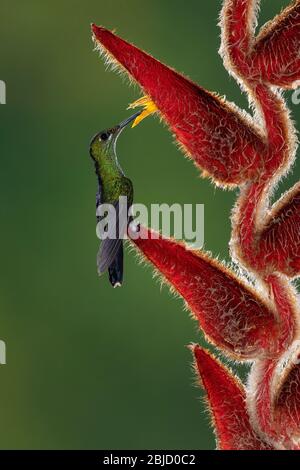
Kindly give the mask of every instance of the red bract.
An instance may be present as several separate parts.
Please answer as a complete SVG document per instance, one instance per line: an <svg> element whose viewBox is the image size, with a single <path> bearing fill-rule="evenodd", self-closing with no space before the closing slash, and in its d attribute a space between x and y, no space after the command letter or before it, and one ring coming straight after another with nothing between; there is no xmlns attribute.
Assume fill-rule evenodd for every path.
<svg viewBox="0 0 300 470"><path fill-rule="evenodd" d="M261 79L270 84L289 89L295 87L296 83L300 78L300 58L299 53L300 31L299 25L300 21L300 1L296 0L293 4L287 8L271 22L266 25L261 31L256 40L253 50L251 59L253 62L253 72L258 80Z"/></svg>
<svg viewBox="0 0 300 470"><path fill-rule="evenodd" d="M300 32L299 28L300 16L300 1L296 0L280 14L262 28L257 37L255 37L256 19L260 0L226 0L221 15L222 37L222 46L221 51L231 72L239 76L245 82L262 82L288 89L294 88L300 77L300 61L299 52Z"/></svg>
<svg viewBox="0 0 300 470"><path fill-rule="evenodd" d="M154 101L163 118L168 124L187 153L201 168L217 181L225 185L230 184L237 184L256 177L263 167L264 156L266 149L257 129L250 122L250 118L243 114L236 108L217 96L205 90L144 52L105 29L94 25L93 30L96 42L107 55L109 60L115 63L120 64Z"/></svg>
<svg viewBox="0 0 300 470"><path fill-rule="evenodd" d="M256 427L260 432L269 442L273 442L274 446L279 449L300 450L300 436L299 432L300 426L300 342L295 342L278 358L272 360L260 361L254 364L249 379L248 404L248 409L254 420Z"/></svg>
<svg viewBox="0 0 300 470"><path fill-rule="evenodd" d="M274 398L274 418L275 424L278 429L280 434L284 436L284 443L291 448L294 449L300 450L300 435L299 431L300 427L300 347L297 351L292 351L292 355L288 358L284 356L282 366L284 366L284 375L279 368L278 375L281 380L277 384L277 394Z"/></svg>
<svg viewBox="0 0 300 470"><path fill-rule="evenodd" d="M212 417L212 421L215 428L218 446L219 450L272 450L271 446L261 439L259 435L254 431L250 423L249 415L245 404L246 395L244 387L237 377L234 376L232 372L218 361L207 351L196 345L191 348L195 358L195 368L196 372L199 376L200 383L206 391L207 397L207 405Z"/></svg>
<svg viewBox="0 0 300 470"><path fill-rule="evenodd" d="M160 236L156 233L141 227L140 232L140 237L136 238L133 233L129 232L138 248L172 286L184 299L206 335L216 346L226 349L228 353L235 357L246 359L253 357L264 357L273 354L280 349L280 338L281 326L277 320L270 304L261 298L258 294L224 266L203 252L187 249L184 244Z"/></svg>
<svg viewBox="0 0 300 470"><path fill-rule="evenodd" d="M94 39L106 56L136 81L155 104L182 147L201 169L216 182L226 186L239 186L241 190L233 213L231 249L232 258L252 275L253 287L205 253L192 251L183 244L163 237L149 237L153 232L141 227L141 239L129 231L133 243L175 291L183 297L210 341L225 354L240 360L252 358L253 362L247 385L243 386L229 371L205 351L198 347L193 348L202 385L206 388L220 449L300 449L300 326L299 297L290 279L300 275L300 182L271 207L269 201L282 176L292 168L297 146L296 132L283 96L273 87L292 88L300 77L300 0L294 2L255 36L259 0L224 0L221 18L222 42L220 51L226 68L239 81L256 111L252 117L192 82L104 28L93 26Z"/></svg>
<svg viewBox="0 0 300 470"><path fill-rule="evenodd" d="M226 63L226 67L233 73L245 77L250 78L251 74L251 69L250 52L253 46L256 11L259 1L257 0L228 0L224 2L220 17L222 40L220 52L223 58Z"/></svg>
<svg viewBox="0 0 300 470"><path fill-rule="evenodd" d="M272 209L271 213L265 222L265 225L260 236L259 251L260 267L267 272L278 271L292 277L300 275L300 184L298 183L277 202Z"/></svg>

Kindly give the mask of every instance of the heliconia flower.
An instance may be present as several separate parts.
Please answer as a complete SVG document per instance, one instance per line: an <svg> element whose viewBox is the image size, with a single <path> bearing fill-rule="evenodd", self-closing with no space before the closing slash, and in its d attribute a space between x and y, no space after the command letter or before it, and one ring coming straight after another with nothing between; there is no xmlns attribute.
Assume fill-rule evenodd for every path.
<svg viewBox="0 0 300 470"><path fill-rule="evenodd" d="M214 94L210 93L141 50L125 41L113 33L104 28L93 25L92 28L96 44L111 62L127 72L140 86L144 92L155 104L159 111L162 118L166 121L184 150L206 174L210 176L223 185L236 185L248 180L255 179L264 168L264 156L267 150L258 129L255 128L250 117L243 113L235 106Z"/></svg>
<svg viewBox="0 0 300 470"><path fill-rule="evenodd" d="M129 236L147 260L151 262L158 271L186 302L190 310L199 322L202 329L210 341L233 356L245 359L253 357L265 357L276 352L279 346L279 337L280 325L275 318L271 304L261 298L253 289L231 272L224 266L201 251L196 251L189 249L182 243L161 236L156 232L140 227L139 237L129 229Z"/></svg>
<svg viewBox="0 0 300 470"><path fill-rule="evenodd" d="M270 294L274 299L278 314L281 316L281 342L280 353L269 359L256 361L253 366L249 378L249 383L247 397L249 411L259 430L265 434L273 443L278 448L288 448L295 445L291 440L292 436L288 427L279 425L280 418L277 417L275 412L276 402L283 377L288 368L283 366L286 362L286 358L294 357L294 352L295 348L300 350L299 340L297 341L299 334L299 315L297 303L297 294L285 278L277 274L271 274L266 278L266 282L270 290Z"/></svg>
<svg viewBox="0 0 300 470"><path fill-rule="evenodd" d="M248 390L247 406L260 432L278 449L300 450L300 346L299 341L292 344L280 357L273 360L257 361L252 368L249 379Z"/></svg>
<svg viewBox="0 0 300 470"><path fill-rule="evenodd" d="M266 83L288 89L295 87L300 79L300 57L299 53L300 47L300 0L296 0L272 21L266 24L262 29L257 37L251 57L253 72L256 76L258 80L262 80Z"/></svg>
<svg viewBox="0 0 300 470"><path fill-rule="evenodd" d="M300 348L298 343L298 348L288 352L283 359L277 366L277 376L278 382L276 385L276 394L274 397L274 421L279 434L286 437L284 443L287 448L289 446L296 450L300 450Z"/></svg>
<svg viewBox="0 0 300 470"><path fill-rule="evenodd" d="M228 0L223 2L223 7L220 15L221 35L221 44L220 53L224 60L225 66L230 72L242 77L243 80L251 78L251 68L252 64L251 57L251 52L253 47L256 22L256 14L260 0Z"/></svg>
<svg viewBox="0 0 300 470"><path fill-rule="evenodd" d="M137 126L140 122L148 116L149 116L157 112L157 108L155 104L149 97L145 96L144 96L132 103L128 106L128 109L134 109L138 107L142 107L143 109L140 115L136 117L136 118L133 123L132 126L133 127Z"/></svg>
<svg viewBox="0 0 300 470"><path fill-rule="evenodd" d="M200 383L206 391L208 408L210 412L217 439L217 445L220 450L272 450L272 446L262 440L260 436L254 431L250 422L245 400L246 399L244 387L237 377L235 377L231 371L217 360L211 353L197 345L191 348L195 358L195 368L196 372L199 376Z"/></svg>
<svg viewBox="0 0 300 470"><path fill-rule="evenodd" d="M257 23L257 16L260 0L225 0L221 14L221 44L220 53L223 58L224 67L237 78L243 89L247 91L250 100L260 117L267 149L263 157L264 167L260 174L259 183L270 182L273 178L277 179L290 169L294 160L297 139L295 130L285 102L281 95L269 86L270 80L264 78L262 72L263 65L259 63L254 65L258 53L259 45L264 39L264 33L261 33L258 39L255 38L255 30ZM300 24L298 15L294 9L290 7L273 21L273 32L268 35L270 48L261 52L261 59L265 67L270 63L275 66L280 63L276 54L280 55L284 70L290 80L291 63L300 76L300 60L299 56L300 42ZM285 19L289 18L293 26L293 31L287 32ZM289 36L286 42L281 38L274 39L279 32ZM269 31L269 25L263 31Z"/></svg>
<svg viewBox="0 0 300 470"><path fill-rule="evenodd" d="M300 0L296 0L281 13L263 27L256 38L255 29L257 25L257 16L260 0L225 0L221 15L222 44L220 51L227 69L238 76L244 81L262 83L274 85L284 88L294 88L300 78L300 59L299 55L300 43Z"/></svg>
<svg viewBox="0 0 300 470"><path fill-rule="evenodd" d="M94 40L107 61L123 71L141 87L144 96L129 106L144 108L133 125L156 112L168 125L182 149L206 175L211 177L214 182L226 187L239 186L241 190L232 217L231 257L250 277L246 280L201 250L195 251L182 242L167 238L140 225L140 232L130 223L128 230L129 239L143 258L151 263L154 269L171 288L182 297L209 341L224 354L236 360L253 360L247 386L243 386L231 371L204 349L194 345L195 367L206 393L220 449L241 450L285 449L300 450L300 326L299 295L290 278L300 276L300 186L299 182L270 208L270 199L278 182L292 167L297 147L296 132L283 96L278 88L292 89L300 80L300 0L296 0L279 15L265 25L256 38L255 33L260 0L223 0L221 19L222 46L220 50L226 68L242 86L254 110L252 117L224 99L203 89L193 82L103 27L92 26Z"/></svg>
<svg viewBox="0 0 300 470"><path fill-rule="evenodd" d="M290 277L294 277L300 275L300 183L297 183L294 187L285 194L279 201L275 203L272 210L265 222L260 235L259 252L257 259L259 262L260 269L270 274L275 271L283 273Z"/></svg>
<svg viewBox="0 0 300 470"><path fill-rule="evenodd" d="M299 315L298 294L294 288L283 275L277 273L266 276L265 281L269 290L269 295L273 298L279 320L280 317L281 331L281 349L285 349L295 340L297 339L299 333L300 319Z"/></svg>

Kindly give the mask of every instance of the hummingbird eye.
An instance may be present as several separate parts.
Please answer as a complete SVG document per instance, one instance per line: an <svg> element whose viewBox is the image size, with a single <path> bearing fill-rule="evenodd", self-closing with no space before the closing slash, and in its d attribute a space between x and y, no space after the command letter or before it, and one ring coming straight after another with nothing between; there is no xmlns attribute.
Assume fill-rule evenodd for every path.
<svg viewBox="0 0 300 470"><path fill-rule="evenodd" d="M108 140L109 137L109 133L107 132L103 132L100 136L101 141L105 141Z"/></svg>

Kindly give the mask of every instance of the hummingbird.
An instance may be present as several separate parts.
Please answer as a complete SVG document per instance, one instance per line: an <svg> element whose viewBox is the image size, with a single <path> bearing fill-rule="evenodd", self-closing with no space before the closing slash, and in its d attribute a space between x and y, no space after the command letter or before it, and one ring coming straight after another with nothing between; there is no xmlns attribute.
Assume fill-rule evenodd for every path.
<svg viewBox="0 0 300 470"><path fill-rule="evenodd" d="M133 185L131 180L126 177L119 163L116 152L116 145L118 137L128 124L136 120L141 113L141 110L114 127L106 129L96 134L91 141L90 146L90 155L94 162L95 171L97 178L98 187L96 195L96 203L97 223L102 219L98 214L100 206L104 204L110 204L115 209L113 218L108 211L108 228L107 237L102 240L100 246L97 256L97 266L98 274L101 275L108 270L110 284L114 287L118 287L122 285L123 279L123 238L127 231L128 224L130 223L130 209L133 202ZM120 198L125 199L128 204L120 204ZM110 237L109 234L116 234Z"/></svg>

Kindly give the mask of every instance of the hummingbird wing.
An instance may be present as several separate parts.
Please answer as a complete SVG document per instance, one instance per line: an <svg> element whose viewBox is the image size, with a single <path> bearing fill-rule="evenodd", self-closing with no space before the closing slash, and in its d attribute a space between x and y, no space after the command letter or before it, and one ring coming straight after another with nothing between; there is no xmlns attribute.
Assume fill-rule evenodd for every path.
<svg viewBox="0 0 300 470"><path fill-rule="evenodd" d="M128 213L126 205L120 205L118 200L114 205L117 217L116 218L116 224L112 223L110 227L106 238L102 242L99 249L97 256L97 266L99 275L103 274L107 270L114 260L123 242L123 237L126 233L128 222Z"/></svg>
<svg viewBox="0 0 300 470"><path fill-rule="evenodd" d="M128 213L133 201L133 186L130 180L124 176L116 181L117 194L128 199L118 199L113 205L115 209L116 218L115 216L110 224L107 236L102 242L99 249L97 257L97 265L99 276L108 269L111 282L113 286L117 283L121 283L123 276L123 238L126 233L129 219Z"/></svg>
<svg viewBox="0 0 300 470"><path fill-rule="evenodd" d="M98 188L96 194L96 211L101 204L102 204L103 200L102 182L100 178L100 176L98 176ZM97 215L97 221L98 223L100 219Z"/></svg>

